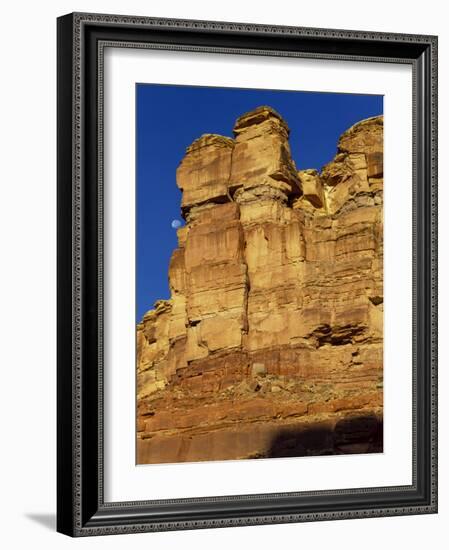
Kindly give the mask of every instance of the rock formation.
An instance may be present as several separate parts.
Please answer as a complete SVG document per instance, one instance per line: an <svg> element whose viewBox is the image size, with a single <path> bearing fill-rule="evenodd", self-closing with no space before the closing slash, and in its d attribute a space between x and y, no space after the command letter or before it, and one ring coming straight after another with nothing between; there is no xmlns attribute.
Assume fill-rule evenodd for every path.
<svg viewBox="0 0 449 550"><path fill-rule="evenodd" d="M177 183L182 192L181 211L187 224L177 230L179 245L173 253L169 269L171 299L158 301L137 326L137 463L155 463L382 451L383 357L383 237L382 233L383 157L383 117L374 117L355 124L339 138L337 156L321 170L297 170L290 154L288 124L271 107L261 107L238 118L234 128L234 139L207 133L192 143L177 169Z"/></svg>

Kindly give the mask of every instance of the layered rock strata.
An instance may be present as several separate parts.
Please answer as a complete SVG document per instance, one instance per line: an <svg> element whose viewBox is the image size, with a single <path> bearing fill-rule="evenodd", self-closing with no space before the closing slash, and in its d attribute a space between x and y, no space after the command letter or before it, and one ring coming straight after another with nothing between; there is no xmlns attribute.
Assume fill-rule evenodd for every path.
<svg viewBox="0 0 449 550"><path fill-rule="evenodd" d="M336 157L321 170L297 170L290 154L287 123L271 107L261 107L237 119L233 139L211 134L203 135L189 147L177 170L177 183L182 192L182 212L187 224L178 229L178 247L173 253L169 268L170 300L158 301L137 326L137 463L155 463L382 451L383 355L383 241L382 230L383 162L383 117L374 117L355 124L340 137Z"/></svg>

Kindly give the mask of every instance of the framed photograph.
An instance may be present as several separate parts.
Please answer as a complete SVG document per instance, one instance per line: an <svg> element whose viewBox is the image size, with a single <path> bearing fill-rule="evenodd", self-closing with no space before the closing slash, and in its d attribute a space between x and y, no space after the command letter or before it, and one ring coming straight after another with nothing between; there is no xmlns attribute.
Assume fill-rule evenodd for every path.
<svg viewBox="0 0 449 550"><path fill-rule="evenodd" d="M58 532L78 536L430 513L437 512L437 37L429 36L77 13L58 18Z"/></svg>

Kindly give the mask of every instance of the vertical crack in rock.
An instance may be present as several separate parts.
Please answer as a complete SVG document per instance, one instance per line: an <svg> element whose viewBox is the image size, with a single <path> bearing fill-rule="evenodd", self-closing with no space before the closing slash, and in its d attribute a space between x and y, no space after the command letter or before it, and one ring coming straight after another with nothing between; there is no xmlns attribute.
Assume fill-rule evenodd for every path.
<svg viewBox="0 0 449 550"><path fill-rule="evenodd" d="M340 136L336 157L319 172L315 169L297 170L290 153L288 125L274 109L263 106L241 116L234 126L234 138L205 133L189 146L177 170L177 184L182 192L181 212L187 224L177 230L178 248L173 252L169 268L170 300L159 300L137 326L137 463L151 463L382 451L383 369L383 117L374 117L355 124Z"/></svg>

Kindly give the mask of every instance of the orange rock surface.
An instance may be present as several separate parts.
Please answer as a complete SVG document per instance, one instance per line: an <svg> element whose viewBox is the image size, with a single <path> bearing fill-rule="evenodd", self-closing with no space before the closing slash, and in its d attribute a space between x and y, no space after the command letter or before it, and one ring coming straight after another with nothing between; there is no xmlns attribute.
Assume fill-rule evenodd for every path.
<svg viewBox="0 0 449 550"><path fill-rule="evenodd" d="M183 193L181 206L186 225L178 229L178 248L173 252L169 270L171 299L157 302L137 326L137 463L153 463L349 453L382 451L383 358L383 240L382 227L383 167L383 116L358 122L341 136L336 157L319 172L314 169L297 171L290 153L288 124L271 107L261 107L237 119L233 139L207 133L189 147L177 170L177 184Z"/></svg>

